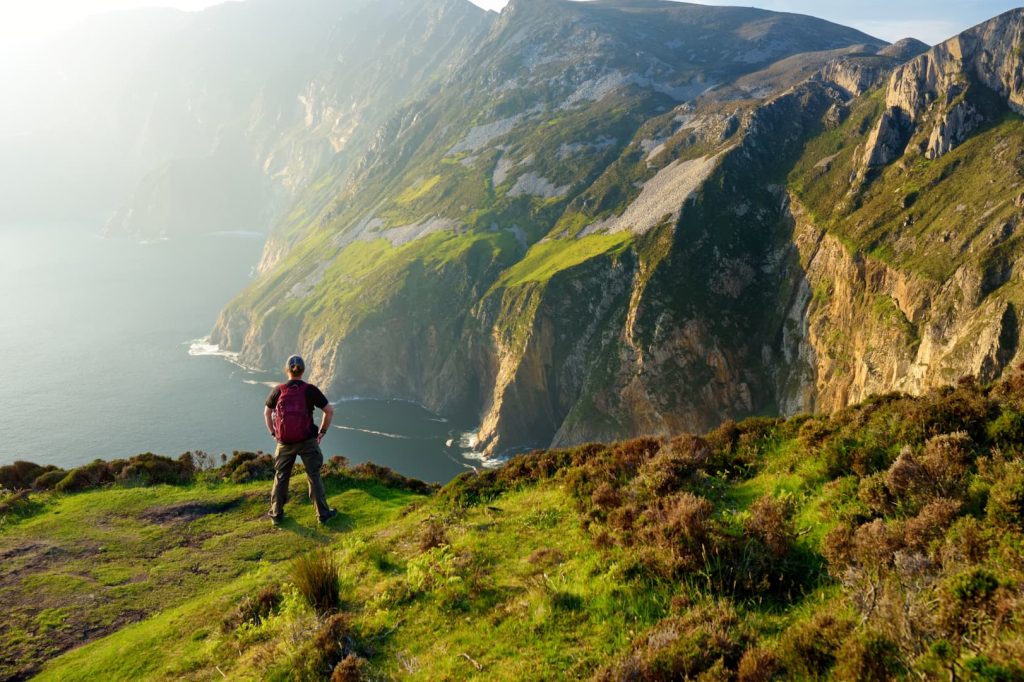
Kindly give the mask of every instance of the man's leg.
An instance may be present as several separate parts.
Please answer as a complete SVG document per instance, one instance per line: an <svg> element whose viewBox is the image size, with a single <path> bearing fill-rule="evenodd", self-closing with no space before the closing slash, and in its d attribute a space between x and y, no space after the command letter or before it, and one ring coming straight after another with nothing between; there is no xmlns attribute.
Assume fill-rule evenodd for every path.
<svg viewBox="0 0 1024 682"><path fill-rule="evenodd" d="M319 519L324 519L330 514L331 510L327 501L323 484L320 473L323 462L323 455L315 440L310 440L303 444L301 455L307 478L309 490L309 496L314 506Z"/></svg>
<svg viewBox="0 0 1024 682"><path fill-rule="evenodd" d="M284 511L284 506L288 500L288 491L292 470L296 456L295 447L279 444L275 453L274 460L275 475L271 495L271 505L270 514L272 518L278 519L283 517Z"/></svg>

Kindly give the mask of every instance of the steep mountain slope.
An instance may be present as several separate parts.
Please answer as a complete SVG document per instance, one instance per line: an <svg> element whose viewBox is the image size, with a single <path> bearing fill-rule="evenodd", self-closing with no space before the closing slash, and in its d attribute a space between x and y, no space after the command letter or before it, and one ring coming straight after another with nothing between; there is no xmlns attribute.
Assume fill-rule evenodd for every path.
<svg viewBox="0 0 1024 682"><path fill-rule="evenodd" d="M781 395L788 409L834 409L872 393L894 389L916 392L972 374L989 381L1020 358L1021 243L1018 231L1024 211L1024 129L1020 116L1024 70L1019 48L1024 42L1024 13L1015 10L967 32L902 65L883 86L854 103L846 119L810 143L789 177L800 266L793 275L802 280L789 314L800 341L794 357L795 373Z"/></svg>
<svg viewBox="0 0 1024 682"><path fill-rule="evenodd" d="M761 349L726 349L732 360L711 359L699 346L711 345L699 329L680 337L689 320L728 327L734 337L770 323L735 311L712 323L703 310L680 311L678 276L701 254L672 255L694 236L680 216L684 205L709 179L738 174L729 191L743 193L757 175L741 157L774 168L776 159L798 155L799 125L811 126L840 93L821 82L761 112L757 106L841 55L876 54L885 45L855 31L806 17L666 2L567 2L563 0L518 0L507 7L480 45L436 94L409 105L382 128L348 180L325 188L334 195L330 205L306 204L273 235L260 279L225 310L214 333L215 342L240 352L244 363L272 367L285 349L301 348L331 393L403 397L442 411L471 411L482 415L481 443L490 453L517 447L709 422L724 412L749 412L765 402L740 376ZM761 184L750 201L757 221L778 222L779 199ZM753 140L748 128L778 128L777 140ZM654 309L680 315L665 328ZM672 359L692 351L693 368ZM695 390L710 399L705 406L692 399ZM894 67L897 60L877 55L874 60ZM757 251L761 242L736 247ZM708 363L722 364L716 377Z"/></svg>

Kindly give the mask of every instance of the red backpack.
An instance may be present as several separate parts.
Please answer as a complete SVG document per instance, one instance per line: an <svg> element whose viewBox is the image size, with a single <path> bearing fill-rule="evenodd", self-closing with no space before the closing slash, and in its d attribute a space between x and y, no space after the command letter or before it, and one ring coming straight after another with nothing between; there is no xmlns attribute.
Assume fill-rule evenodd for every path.
<svg viewBox="0 0 1024 682"><path fill-rule="evenodd" d="M275 428L277 441L283 444L293 444L302 442L311 438L312 426L312 420L308 407L306 394L308 386L303 382L298 382L281 385L275 412L276 418Z"/></svg>

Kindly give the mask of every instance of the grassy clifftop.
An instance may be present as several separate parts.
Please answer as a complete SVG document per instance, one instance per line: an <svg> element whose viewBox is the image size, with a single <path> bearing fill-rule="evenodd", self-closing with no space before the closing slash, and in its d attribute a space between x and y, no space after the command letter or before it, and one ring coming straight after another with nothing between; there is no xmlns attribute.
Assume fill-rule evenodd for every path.
<svg viewBox="0 0 1024 682"><path fill-rule="evenodd" d="M489 679L947 679L1024 680L1024 377L1022 372L993 387L968 382L919 397L886 395L830 416L726 423L703 437L648 439L525 454L498 471L461 476L437 493L374 469L331 464L327 478L330 501L344 513L334 525L318 528L304 499L294 500L290 524L275 530L262 519L266 483L234 483L215 472L185 484L135 488L122 482L79 493L40 492L7 507L0 543L5 569L0 595L13 606L2 626L5 678L44 663L41 679ZM337 611L317 615L300 594L294 558L320 546L339 567L341 603ZM64 647L93 639L91 643L54 658Z"/></svg>

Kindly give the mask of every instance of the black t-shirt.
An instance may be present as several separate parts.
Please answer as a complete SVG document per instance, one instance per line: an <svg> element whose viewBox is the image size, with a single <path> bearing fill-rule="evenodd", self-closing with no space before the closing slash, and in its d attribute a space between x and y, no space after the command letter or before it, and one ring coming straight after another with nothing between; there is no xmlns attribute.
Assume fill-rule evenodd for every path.
<svg viewBox="0 0 1024 682"><path fill-rule="evenodd" d="M313 419L314 409L318 408L322 409L327 406L329 401L320 390L316 386L306 383L306 402L310 418L311 430L311 437L315 437L318 431ZM272 410L276 408L281 392L281 386L279 385L272 390L266 401L266 406ZM295 385L305 383L300 380L294 379L289 381L285 385Z"/></svg>

